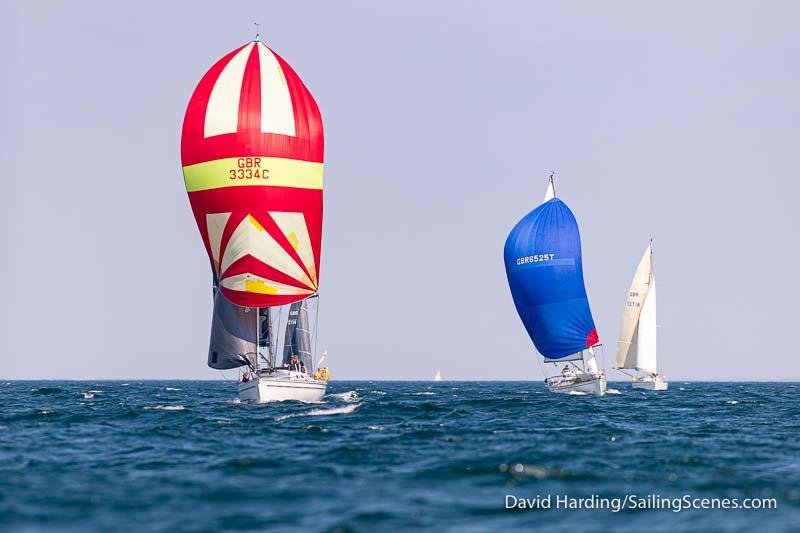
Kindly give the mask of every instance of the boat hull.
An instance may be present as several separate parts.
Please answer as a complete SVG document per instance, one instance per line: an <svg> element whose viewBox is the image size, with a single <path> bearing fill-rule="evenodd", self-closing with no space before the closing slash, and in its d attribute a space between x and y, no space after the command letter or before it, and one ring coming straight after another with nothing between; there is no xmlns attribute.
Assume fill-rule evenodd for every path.
<svg viewBox="0 0 800 533"><path fill-rule="evenodd" d="M327 382L315 380L304 373L293 372L275 376L261 376L257 379L252 379L246 382L239 382L239 401L253 403L264 403L276 401L289 401L318 402L322 400L327 388Z"/></svg>
<svg viewBox="0 0 800 533"><path fill-rule="evenodd" d="M552 393L565 394L571 394L580 393L598 396L602 396L606 393L607 387L607 381L605 376L600 376L575 382L555 381L547 381L548 388Z"/></svg>
<svg viewBox="0 0 800 533"><path fill-rule="evenodd" d="M664 381L643 381L642 380L638 381L632 382L632 388L636 389L647 390L662 391L668 389L668 382Z"/></svg>

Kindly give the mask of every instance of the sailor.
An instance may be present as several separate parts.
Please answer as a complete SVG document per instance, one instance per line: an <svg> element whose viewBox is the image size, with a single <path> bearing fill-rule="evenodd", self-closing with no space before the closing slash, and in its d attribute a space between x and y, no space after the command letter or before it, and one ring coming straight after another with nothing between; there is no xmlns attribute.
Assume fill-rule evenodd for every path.
<svg viewBox="0 0 800 533"><path fill-rule="evenodd" d="M290 370L295 371L302 371L301 368L301 364L299 359L296 354L291 356Z"/></svg>
<svg viewBox="0 0 800 533"><path fill-rule="evenodd" d="M569 369L568 365L565 365L561 373L563 377L567 377L570 376L571 373Z"/></svg>

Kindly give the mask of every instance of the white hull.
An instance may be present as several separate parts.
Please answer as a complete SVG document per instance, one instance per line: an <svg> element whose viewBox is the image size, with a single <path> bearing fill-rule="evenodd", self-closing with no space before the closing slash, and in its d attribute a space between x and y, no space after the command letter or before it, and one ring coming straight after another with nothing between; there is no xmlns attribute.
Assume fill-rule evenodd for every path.
<svg viewBox="0 0 800 533"><path fill-rule="evenodd" d="M240 382L238 396L241 402L263 403L275 401L291 401L318 402L322 400L327 388L327 382L315 380L307 374L301 372L277 371L270 375L262 375L258 379L254 378L246 382Z"/></svg>
<svg viewBox="0 0 800 533"><path fill-rule="evenodd" d="M553 378L547 382L548 388L552 393L568 394L573 393L582 393L599 396L603 396L606 392L607 386L607 381L605 376L593 376L588 379L579 380L562 378ZM585 377L589 375L585 374L577 377Z"/></svg>
<svg viewBox="0 0 800 533"><path fill-rule="evenodd" d="M668 389L668 382L661 380L641 380L632 382L632 388L637 389L647 390L662 391Z"/></svg>

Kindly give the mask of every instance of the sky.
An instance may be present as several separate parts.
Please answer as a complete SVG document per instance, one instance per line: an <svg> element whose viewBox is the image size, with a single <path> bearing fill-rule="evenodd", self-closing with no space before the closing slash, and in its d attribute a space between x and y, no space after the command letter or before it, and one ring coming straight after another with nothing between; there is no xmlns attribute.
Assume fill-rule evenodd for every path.
<svg viewBox="0 0 800 533"><path fill-rule="evenodd" d="M609 370L612 366L627 287L651 235L658 275L659 367L672 380L800 380L798 249L798 140L800 133L800 4L793 2L546 2L542 1L264 2L87 2L5 0L0 8L0 60L3 70L0 160L5 171L0 183L3 304L0 308L0 379L221 378L205 365L212 305L208 261L189 207L181 173L179 145L184 109L197 82L213 63L254 36L253 21L262 23L262 39L292 65L318 100L325 123L325 212L320 289L319 347L326 350L333 379L430 379L439 368L446 379L542 379L536 352L515 312L503 268L502 247L511 227L542 200L550 170L555 170L558 196L574 211L580 225L587 292Z"/></svg>

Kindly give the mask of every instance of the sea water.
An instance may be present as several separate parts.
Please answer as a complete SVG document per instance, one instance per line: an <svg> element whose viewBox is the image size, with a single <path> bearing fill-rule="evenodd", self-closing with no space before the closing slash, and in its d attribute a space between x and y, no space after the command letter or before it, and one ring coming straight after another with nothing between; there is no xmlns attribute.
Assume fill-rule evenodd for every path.
<svg viewBox="0 0 800 533"><path fill-rule="evenodd" d="M668 392L633 391L627 383L610 383L610 394L602 398L550 394L538 382L332 382L323 403L250 405L235 401L235 388L231 383L174 381L0 382L0 530L149 531L277 530L340 531L410 530L492 531L546 527L558 531L607 531L742 530L797 531L800 523L800 383L671 383ZM775 502L775 509L675 509L686 497L688 502L756 499ZM629 507L617 508L624 497Z"/></svg>

